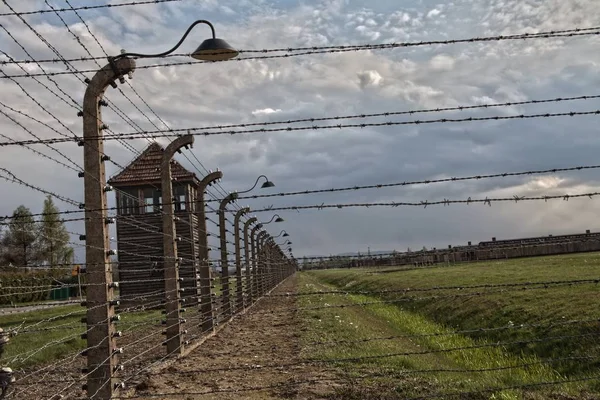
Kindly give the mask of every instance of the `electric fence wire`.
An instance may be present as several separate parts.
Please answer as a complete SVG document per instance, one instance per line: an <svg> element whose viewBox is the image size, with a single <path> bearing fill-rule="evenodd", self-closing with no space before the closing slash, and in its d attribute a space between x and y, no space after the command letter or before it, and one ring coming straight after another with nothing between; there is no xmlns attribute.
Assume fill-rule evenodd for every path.
<svg viewBox="0 0 600 400"><path fill-rule="evenodd" d="M579 165L581 166L564 167L512 172L507 172L487 174L481 174L459 177L453 177L434 179L426 179L388 183L383 183L326 189L307 189L298 191L259 195L254 195L243 197L248 199L275 197L281 197L312 194L350 191L368 189L378 189L390 187L417 185L426 185L438 183L448 183L475 180L480 180L511 177L518 176L526 176L546 174L555 174L561 172L571 172L600 169L600 165ZM54 214L65 215L83 213L85 210L74 210L60 211ZM205 206L210 213L216 213L219 211L208 204ZM116 206L103 209L92 209L89 211L117 210ZM5 216L0 216L0 221L9 219L12 217L7 215ZM206 216L206 220L218 226L218 223ZM158 205L174 204L177 202L162 202ZM55 215L49 214L38 213L31 216ZM418 205L434 204L428 201ZM116 218L122 217L117 214ZM207 199L207 203L212 201ZM251 212L256 211L251 208Z"/></svg>
<svg viewBox="0 0 600 400"><path fill-rule="evenodd" d="M241 61L286 58L309 55L341 53L349 52L379 50L428 46L448 45L466 43L494 42L498 41L559 38L594 36L600 34L600 27L589 27L587 28L575 28L563 30L544 31L537 33L524 33L508 35L501 35L482 37L475 37L459 39L433 40L426 41L372 44L296 47L264 49L245 49L239 50L239 54L250 53L266 54L271 53L286 53L282 54L242 57L219 61L170 62L136 67L140 69L169 66L192 65L198 63L207 63ZM102 57L94 57L90 58L79 58L68 60L73 62L97 59ZM38 76L47 74L26 74L22 75L10 75L14 77L23 77ZM57 75L72 74L71 70L51 73L51 75ZM160 58L183 56L189 55L180 53L165 56ZM40 60L46 62L60 62L55 59ZM30 60L20 60L19 63L28 63ZM80 70L76 72L92 72L92 70Z"/></svg>
<svg viewBox="0 0 600 400"><path fill-rule="evenodd" d="M64 57L41 35L25 20L20 15L19 17L21 20L35 35L60 58L61 58L67 67L72 67L69 63L65 61ZM81 41L77 35L70 29L68 25L60 15L56 13L67 29L75 38L82 47L91 55L89 51ZM29 55L27 51L7 29L2 26L2 27L9 36ZM138 151L126 142L119 140L125 147L131 150L140 154ZM121 110L109 104L109 107L119 113L122 117L127 115L121 111ZM119 89L122 94L128 99L131 104L135 105L125 94L121 89ZM63 91L63 93L69 97L73 103L78 104L75 100ZM137 106L135 107L151 122L153 122L149 119ZM131 125L141 131L141 128L135 124ZM101 46L96 37L96 41L104 52L104 48ZM138 96L143 102L147 104L143 98L138 94ZM6 2L4 3L12 10L13 10L11 6ZM85 21L79 16L80 20L85 24ZM54 81L53 81L58 88L60 88L58 84ZM42 66L38 64L40 68L44 69ZM80 78L77 78L82 82L84 81ZM95 37L90 30L90 34ZM78 139L76 135L73 133L76 139ZM52 8L52 7L48 2L47 4ZM24 90L16 81L15 82ZM124 118L127 123L128 120ZM132 122L133 122L130 118L128 119ZM30 95L29 97L33 99ZM158 128L155 124L154 126ZM118 166L120 165L114 163Z"/></svg>

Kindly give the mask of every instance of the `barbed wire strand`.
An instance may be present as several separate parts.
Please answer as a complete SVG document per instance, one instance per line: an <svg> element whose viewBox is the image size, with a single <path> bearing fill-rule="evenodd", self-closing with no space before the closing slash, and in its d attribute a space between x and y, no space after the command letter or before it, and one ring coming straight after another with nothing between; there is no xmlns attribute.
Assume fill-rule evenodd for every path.
<svg viewBox="0 0 600 400"><path fill-rule="evenodd" d="M591 36L600 34L600 27L590 27L586 28L577 28L562 30L545 31L537 33L526 33L454 39L435 40L408 42L398 42L375 44L365 44L322 46L253 49L242 49L238 51L240 54L251 53L265 54L270 53L286 53L269 56L255 56L235 58L227 60L217 61L172 62L142 66L136 68L150 68L164 66L193 65L191 64L266 59L287 58L306 55L341 53L355 51L384 50L402 48L470 43L516 40L541 39ZM103 57L93 57L89 58L74 58L67 61L73 62L95 60ZM160 57L165 58L187 56L187 53L178 53ZM51 63L61 61L56 59L46 59L40 61ZM19 63L28 63L30 60L19 60ZM66 74L70 72L57 72L56 75ZM80 72L92 72L87 69ZM216 50L215 55L221 54ZM13 77L25 77L22 75Z"/></svg>
<svg viewBox="0 0 600 400"><path fill-rule="evenodd" d="M455 347L410 351L396 352L383 354L352 357L328 358L307 358L302 360L285 363L274 363L261 365L261 369L280 369L310 364L326 364L335 363L352 362L418 355L440 354L454 352L477 349L495 347L522 345L537 343L553 340L559 340L589 337L597 337L600 333L597 332L583 334L540 337L534 339L489 343L485 343ZM232 371L236 370L243 371L251 370L255 368L253 365L230 365L225 367L213 368L204 368L188 370L170 370L169 374L180 375L197 374L224 371ZM150 377L159 373L149 373Z"/></svg>
<svg viewBox="0 0 600 400"><path fill-rule="evenodd" d="M82 6L74 8L61 8L54 10L44 10L46 9L17 12L15 11L8 13L0 13L0 16L11 16L26 15L39 14L50 13L54 11L62 12L66 12L78 10L90 10L108 8L113 8L129 6L138 6L143 5L176 2L183 0L143 0L141 1L134 1L122 3L114 3L99 5L86 6Z"/></svg>
<svg viewBox="0 0 600 400"><path fill-rule="evenodd" d="M591 199L595 196L600 195L600 192L590 192L588 193L555 195L531 196L532 197L515 195L512 197L505 197L478 199L469 198L462 200L456 200L446 199L438 201L402 202L353 203L327 204L288 206L276 207L270 206L265 208L252 210L255 213L277 211L296 211L313 209L320 210L335 208L340 209L344 208L371 207L398 207L402 206L415 207L424 207L440 205L448 206L452 204L469 204L481 203L490 206L495 202L521 202L544 201L560 199L567 201L570 199L587 197Z"/></svg>
<svg viewBox="0 0 600 400"><path fill-rule="evenodd" d="M581 166L565 167L513 172L508 172L489 174L479 174L470 176L433 179L428 179L412 181L407 181L391 183L385 183L326 189L303 190L299 191L260 195L240 196L239 199L250 199L274 197L280 197L322 193L326 193L370 189L375 189L400 186L419 185L424 185L438 183L456 182L472 180L477 180L541 174L578 171L600 169L600 165L583 165ZM48 214L40 213L32 214L32 216L55 215L55 214L62 215L81 213L86 211L79 209L77 210L69 210ZM92 209L89 211L117 210L119 207L109 207L102 209ZM206 204L207 209L213 213L217 213L219 211ZM179 203L178 202L160 202L158 206ZM10 216L0 216L0 220L12 218ZM209 218L206 220L218 225L218 223ZM207 204L216 200L207 199ZM118 218L123 216L115 216Z"/></svg>
<svg viewBox="0 0 600 400"><path fill-rule="evenodd" d="M257 126L265 126L291 124L308 123L354 119L361 119L408 115L449 112L456 111L509 107L513 107L517 106L567 102L574 101L586 101L600 98L600 95L581 95L583 96L563 97L540 99L534 99L517 102L512 102L494 103L471 105L461 105L453 107L444 107L381 112L382 113L368 113L306 118L274 121L267 121L252 123L246 123L219 125L215 125L203 127L195 127L170 129L166 130L171 133L186 133L189 131L201 132L206 130L210 131L237 128L247 128ZM163 130L150 131L147 133L159 133L166 132Z"/></svg>
<svg viewBox="0 0 600 400"><path fill-rule="evenodd" d="M270 128L224 131L196 132L188 129L188 133L195 136L207 136L228 135L262 133L289 132L330 130L348 128L387 127L396 126L437 124L491 121L524 120L544 118L569 117L578 117L596 115L600 115L600 110L591 110L589 111L573 111L549 113L524 114L505 116L500 115L481 117L451 118L442 118L426 120L391 121L371 123L349 124L325 125L317 125L297 127L292 126L277 128ZM156 139L160 138L179 137L179 133L174 133L167 131L160 133L152 133L147 132L136 132L118 135L108 134L103 136L104 140L127 140L138 139L146 135ZM66 138L50 138L39 141L20 141L16 144L25 144L62 143L72 141ZM15 145L15 143L0 142L0 146L4 146Z"/></svg>

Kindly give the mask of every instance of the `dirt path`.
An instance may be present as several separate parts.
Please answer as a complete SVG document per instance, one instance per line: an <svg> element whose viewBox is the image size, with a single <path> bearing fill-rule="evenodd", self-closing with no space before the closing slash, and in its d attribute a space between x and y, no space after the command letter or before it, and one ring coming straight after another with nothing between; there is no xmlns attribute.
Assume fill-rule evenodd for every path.
<svg viewBox="0 0 600 400"><path fill-rule="evenodd" d="M148 376L138 385L135 394L130 398L145 398L149 396L154 399L208 399L324 399L332 389L331 384L306 382L312 380L320 380L332 377L331 373L311 365L301 365L285 368L264 366L276 364L294 363L299 361L300 346L299 342L301 325L296 312L296 297L269 297L262 299L251 309L237 320L226 326L189 355L160 373ZM292 277L275 289L274 293L294 292L297 288L297 277ZM267 310L276 312L273 316L264 316Z"/></svg>

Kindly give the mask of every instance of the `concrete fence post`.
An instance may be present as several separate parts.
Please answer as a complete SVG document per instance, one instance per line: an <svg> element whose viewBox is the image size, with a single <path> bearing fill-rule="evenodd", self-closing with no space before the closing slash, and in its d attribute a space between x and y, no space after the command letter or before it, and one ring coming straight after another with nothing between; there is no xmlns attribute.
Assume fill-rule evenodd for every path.
<svg viewBox="0 0 600 400"><path fill-rule="evenodd" d="M257 221L257 217L252 217L245 222L243 229L244 233L244 237L245 279L245 285L246 297L244 301L244 308L252 304L254 299L253 284L252 277L254 273L252 269L252 260L250 255L253 245L253 241L249 241L251 236L249 234L250 226ZM254 253L251 254L254 256Z"/></svg>
<svg viewBox="0 0 600 400"><path fill-rule="evenodd" d="M268 278L268 267L267 262L266 249L264 245L264 239L267 234L267 231L262 231L257 234L258 260L259 270L260 270L258 274L259 278L259 296L263 297L267 290Z"/></svg>
<svg viewBox="0 0 600 400"><path fill-rule="evenodd" d="M205 201L205 194L206 188L223 177L223 173L220 171L211 172L200 181L197 191L196 204L196 215L198 227L198 247L199 275L198 279L200 288L200 325L202 333L209 333L214 330L215 320L215 313L213 305L212 290L213 282L209 259L208 234L206 222Z"/></svg>
<svg viewBox="0 0 600 400"><path fill-rule="evenodd" d="M253 301L255 302L259 299L261 290L260 285L260 275L261 271L259 265L259 252L258 245L256 237L257 235L257 231L263 227L260 223L253 227L250 234L252 256L252 279L251 288Z"/></svg>
<svg viewBox="0 0 600 400"><path fill-rule="evenodd" d="M117 369L117 355L122 351L116 347L116 332L114 323L118 318L115 314L114 290L118 285L112 281L112 267L110 256L117 253L110 249L108 224L115 221L107 217L107 199L106 192L112 189L106 185L105 162L111 159L104 154L103 131L106 127L102 122L100 104L104 93L108 85L117 86L115 80L119 79L124 81L124 76L133 72L135 68L135 60L128 58L113 60L97 72L89 82L85 92L83 104L83 139L79 144L83 146L85 215L86 269L88 280L86 299L87 314L85 319L87 326L85 337L87 341L87 350L82 354L87 356L87 384L83 386L87 392L88 398L98 400L108 400L116 396L121 385L117 383L114 376Z"/></svg>
<svg viewBox="0 0 600 400"><path fill-rule="evenodd" d="M236 295L235 312L237 313L241 312L244 308L243 276L243 272L241 259L240 236L240 219L243 215L248 213L251 210L247 207L241 209L235 214L234 223L235 252L236 274Z"/></svg>
<svg viewBox="0 0 600 400"><path fill-rule="evenodd" d="M220 246L221 260L221 281L222 303L222 313L226 322L232 315L232 311L230 297L229 272L226 231L226 217L225 219L226 208L228 204L234 201L238 198L238 193L232 192L221 201L219 209Z"/></svg>
<svg viewBox="0 0 600 400"><path fill-rule="evenodd" d="M193 135L186 135L176 139L168 145L164 151L161 166L161 184L162 202L163 242L164 276L166 323L166 343L167 355L183 355L184 347L182 336L180 309L180 293L179 270L181 263L178 259L176 240L176 232L172 182L171 164L174 154L184 146L191 146L194 141Z"/></svg>

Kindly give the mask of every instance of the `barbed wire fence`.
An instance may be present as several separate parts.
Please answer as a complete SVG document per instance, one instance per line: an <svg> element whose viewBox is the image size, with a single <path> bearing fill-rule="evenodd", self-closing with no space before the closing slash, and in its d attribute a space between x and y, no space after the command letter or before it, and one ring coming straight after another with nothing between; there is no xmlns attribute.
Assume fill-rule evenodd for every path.
<svg viewBox="0 0 600 400"><path fill-rule="evenodd" d="M147 256L149 245L119 241L120 246L132 246L136 251L120 251L119 254L135 257L139 260L138 272L148 272L141 266L153 265L152 270L162 270L164 276L147 279L133 277L112 281L112 266L116 265L107 258L117 254L109 245L113 240L107 238L106 226L115 222L116 216L125 224L145 232L156 233L167 242L186 240L193 248L198 240L185 238L156 229L156 225L125 215L110 216L103 205L96 212L100 219L86 217L95 228L86 227L86 234L70 231L70 235L76 235L87 244L68 243L74 246L83 246L93 257L86 257L85 267L79 272L85 275L84 289L86 293L83 310L64 313L24 326L12 327L11 333L33 334L40 331L45 332L68 331L87 326L83 333L69 333L33 350L11 355L10 361L25 366L29 360L46 350L64 345L78 338L84 339L88 345L83 351L26 374L20 373L15 397L45 396L41 391L41 385L49 374L54 374L62 368L78 365L82 355L88 360L83 377L61 380L63 387L48 398L79 392L81 382L91 398L109 398L122 387L117 377L125 367L135 369L153 359L162 346L167 345L167 355L157 361L181 354L184 346L215 332L217 325L232 317L223 312L220 304L229 302L228 292L218 296L214 279L210 277L208 264L200 266L201 273L197 275L199 263L205 264L207 256L174 252L170 255ZM293 266L284 254L266 238L252 254L254 268L250 269L250 258L245 258L246 282L232 281L238 285L245 285L238 291L244 296L236 305L235 314L244 313L251 305L249 292L257 285L266 292L289 274ZM74 165L86 186L99 184L102 191L100 203L106 205L106 192L111 188L106 185L103 170L105 161L120 166L102 151L101 141L86 142L73 133L79 144L97 154L91 158L101 162L91 167L85 158L83 168L52 146L46 146ZM88 204L26 182L7 169L3 169L4 178L33 190L50 195L88 214L94 209ZM142 129L122 111L99 98L93 108L77 108L79 116L91 119L97 128L110 132L100 117L99 106L108 106L140 133ZM71 288L75 285L60 283L56 285L3 285L3 298L19 295L29 295L47 292L50 286L57 290ZM116 291L130 284L152 285L157 283L164 284L165 289L141 296L116 295ZM65 58L21 17L27 13L18 13L5 2L14 14L54 52L67 67L74 71ZM44 328L44 324L82 315L81 324ZM219 198L225 193L216 178L208 182L220 192L217 196L207 187L201 189L201 195L206 189L211 198ZM70 105L78 103L64 91L57 82L47 77L66 98L51 92ZM62 166L71 166L24 145L29 150ZM136 95L164 125L168 127L144 99L132 88ZM77 36L59 15L64 25L81 46L91 55ZM199 288L203 296L184 293L185 287ZM195 201L200 208L204 208L204 201L190 198L186 204L188 210ZM29 98L45 109L23 86L13 80ZM43 124L25 113L5 105L6 109ZM141 338L132 337L141 326L149 328ZM167 270L156 265L169 263L174 274L167 277ZM139 151L120 139L124 147L139 155ZM156 319L154 310L164 309L164 318ZM94 239L90 233L96 233L100 223L104 231ZM114 327L125 318L123 332ZM120 90L141 115L145 114ZM132 200L137 199L117 189L118 193ZM25 52L26 50L7 30L6 32ZM132 3L123 5L151 4L159 1ZM253 303L260 299L260 294L253 292ZM106 85L122 78L120 74L112 78ZM51 10L58 16L58 10L46 1ZM169 342L177 340L177 345L172 350ZM221 244L226 246L234 242L225 239ZM121 302L135 305L123 309ZM127 317L143 320L129 323ZM174 203L157 204L161 209ZM218 237L201 231L199 235ZM194 156L197 163L208 173L200 161ZM88 88L95 82L87 79ZM117 339L124 345L117 348ZM200 172L193 162L185 155L192 165ZM161 210L161 216L167 216L167 212ZM220 284L230 284L226 278ZM179 317L185 311L188 318ZM31 130L26 131L39 140ZM177 276L189 272L185 278ZM208 222L215 223L212 219L205 217ZM223 249L227 255L235 254ZM180 219L171 213L170 218ZM183 221L191 228L191 222ZM69 4L71 11L78 12ZM36 79L44 88L50 89Z"/></svg>
<svg viewBox="0 0 600 400"><path fill-rule="evenodd" d="M187 219L173 209L183 203L172 195L173 175L160 182L144 181L151 188L164 191L163 200L152 204L155 209L153 220L123 213L123 204L108 208L107 193L113 192L143 209L140 199L126 191L106 184L105 163L126 169L104 152L103 142L115 139L136 158L143 154L130 143L137 139L168 138L178 152L180 139L193 142L193 136L205 136L348 129L410 125L464 123L490 121L597 116L600 110L553 112L475 117L319 125L315 122L376 118L594 100L600 95L587 95L491 104L324 117L205 127L172 128L125 78L136 68L140 69L191 64L183 61L137 66L125 62L103 68L99 62L109 55L78 11L174 2L181 0L136 1L75 8L66 0L68 7L60 8L45 0L48 10L17 11L4 1L11 11L0 15L19 18L57 57L36 60L3 25L2 29L32 59L20 61L3 52L2 66L16 65L24 73L0 76L14 83L37 106L62 127L55 128L25 112L0 102L0 113L34 139L18 140L2 133L1 147L19 146L84 178L85 198L82 202L59 192L33 184L4 167L0 178L55 198L74 208L56 213L62 215L84 213L85 217L62 220L85 223L85 233L72 229L67 232L81 241L67 244L87 249L86 260L75 273L84 278L81 285L56 279L49 283L36 280L2 283L1 304L9 299L83 287L85 301L58 309L53 315L0 328L0 397L56 399L83 396L94 399L185 397L235 392L240 394L307 384L347 382L349 377L297 379L281 384L168 393L139 393L127 397L123 389L141 376L159 375L154 369L186 353L229 322L235 322L259 300L269 300L364 295L377 300L308 305L259 310L252 314L265 320L279 315L444 299L455 300L526 291L545 291L556 287L597 286L598 278L410 288L377 291L325 290L280 293L275 291L300 265L282 249L250 213L380 207L426 207L439 205L541 202L596 197L597 192L554 195L430 200L324 204L273 205L244 211L237 200L282 197L394 187L595 170L597 164L524 171L320 189L232 197L219 183L221 177L206 169L194 153L181 153L199 175L209 179L184 201ZM263 363L259 369L292 369L306 364L328 366L376 359L454 352L568 340L595 340L597 332L567 335L550 331L567 325L596 326L598 318L510 326L482 326L475 329L388 336L376 336L353 340L314 341L306 347L325 347L395 340L401 337L420 338L534 328L546 328L545 333L534 338L446 348L338 358L311 358L287 362ZM411 254L392 253L369 257L362 255L343 257L309 257L315 267L324 261L330 267L399 266L431 267L435 265L545 253L551 245L556 251L594 251L600 242L588 233L582 238L555 240L551 243L497 245L485 250L471 246ZM534 33L420 42L243 50L241 54L259 54L235 60L261 60L312 55L464 43L597 36L600 27ZM88 56L67 59L22 17L39 14L54 14ZM406 374L423 375L439 373L470 374L522 369L567 362L597 363L598 356L548 357L537 361L483 368L411 369ZM82 116L86 134L81 138L19 82L28 77ZM414 398L449 398L586 381L599 378L595 375L549 381L422 396ZM145 131L127 112L104 99L101 93L112 85L154 129ZM90 96L81 106L53 77L73 76L86 85ZM73 12L105 56L95 56L60 14ZM257 370L257 366L232 364L219 367L169 371L176 375ZM113 110L134 131L121 133L111 131L103 121L100 106ZM24 350L7 351L10 337L15 345L42 333L52 335L44 344ZM73 352L63 351L49 363L30 364L46 351L58 349L78 340L81 348ZM83 167L53 145L61 143L79 144L84 149ZM52 130L58 137L44 138L18 120L16 115ZM113 224L135 231L140 238L110 238L109 228ZM62 304L40 301L10 307L16 312ZM270 344L266 339L228 354L250 356L257 346ZM64 274L73 270L70 264L56 264L47 269ZM123 294L128 285L146 286L145 293ZM381 378L382 374L370 373L350 378L357 381ZM93 61L98 69L78 69L73 63ZM213 278L211 265L220 262L221 280ZM59 64L65 71L45 70L43 64ZM23 66L34 63L42 73L31 73ZM133 94L130 98L116 83L126 84ZM0 225L11 225L11 216L0 217ZM58 157L35 150L41 144ZM220 251L219 258L210 258L209 251ZM236 276L229 276L229 266L235 266ZM152 242L163 243L158 252ZM84 73L97 74L90 81ZM235 214L233 222L225 217Z"/></svg>

